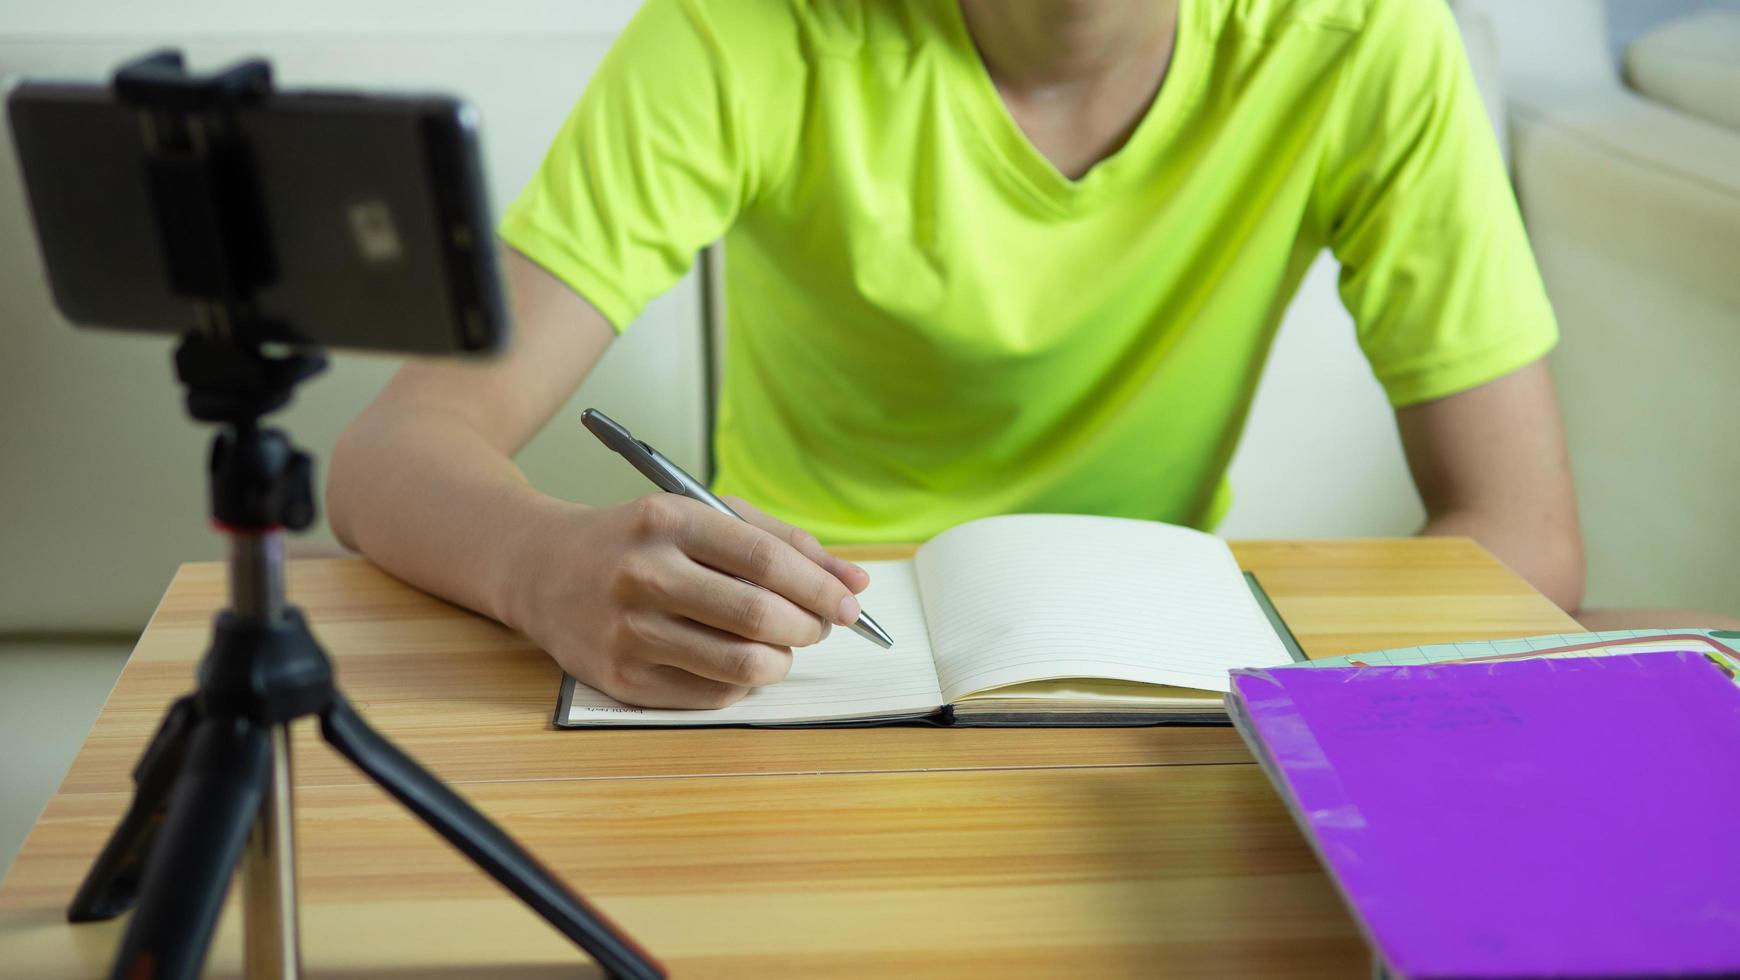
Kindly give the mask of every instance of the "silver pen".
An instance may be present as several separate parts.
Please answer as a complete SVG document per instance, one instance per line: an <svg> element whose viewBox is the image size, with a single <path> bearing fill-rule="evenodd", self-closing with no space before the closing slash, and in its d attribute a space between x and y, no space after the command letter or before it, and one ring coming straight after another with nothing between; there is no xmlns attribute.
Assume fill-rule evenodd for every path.
<svg viewBox="0 0 1740 980"><path fill-rule="evenodd" d="M744 519L712 493L701 483L647 444L634 438L629 431L596 409L589 408L583 411L581 418L583 425L607 447L622 456L642 474L662 490L682 495L738 520ZM892 638L862 609L859 618L850 625L850 629L886 649L892 647Z"/></svg>

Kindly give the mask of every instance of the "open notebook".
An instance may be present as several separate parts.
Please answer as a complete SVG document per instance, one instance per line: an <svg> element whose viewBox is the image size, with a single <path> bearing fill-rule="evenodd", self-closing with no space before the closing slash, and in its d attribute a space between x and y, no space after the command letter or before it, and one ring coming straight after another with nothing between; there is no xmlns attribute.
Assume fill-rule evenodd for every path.
<svg viewBox="0 0 1740 980"><path fill-rule="evenodd" d="M562 727L861 724L926 719L970 725L1114 725L1227 721L1222 701L1232 668L1277 666L1291 662L1222 540L1201 532L1147 521L1072 515L1022 515L985 518L955 527L922 546L912 560L863 563L873 581L861 599L896 642L884 651L842 627L820 643L796 651L793 669L784 682L755 690L735 705L718 710L667 710L630 707L566 677L554 721Z"/></svg>

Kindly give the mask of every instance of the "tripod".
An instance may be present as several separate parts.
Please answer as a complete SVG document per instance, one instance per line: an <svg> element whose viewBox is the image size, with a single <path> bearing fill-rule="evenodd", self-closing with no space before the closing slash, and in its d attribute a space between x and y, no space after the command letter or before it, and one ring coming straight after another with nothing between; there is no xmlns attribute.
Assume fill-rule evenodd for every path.
<svg viewBox="0 0 1740 980"><path fill-rule="evenodd" d="M313 522L312 459L259 419L290 401L295 386L324 368L324 357L304 351L271 355L236 335L252 313L246 291L269 265L250 249L250 216L235 211L245 200L246 176L232 169L246 154L222 153L206 118L207 132L186 140L189 117L262 95L271 86L266 64L252 61L212 79L188 79L177 56L160 56L126 67L116 76L116 91L153 114L147 160L176 292L196 298L206 329L185 335L175 356L192 416L220 426L209 461L211 518L229 538L229 607L217 615L211 646L199 668L197 690L173 703L135 770L136 796L68 908L71 922L112 919L136 905L112 968L114 978L192 978L201 970L234 868L244 871L245 955L248 976L295 977L299 966L289 724L315 716L328 743L536 912L595 958L611 978L661 978L663 969L489 820L365 723L334 684L333 668L296 608L284 601L283 529L303 529ZM214 217L208 225L167 222L165 208Z"/></svg>

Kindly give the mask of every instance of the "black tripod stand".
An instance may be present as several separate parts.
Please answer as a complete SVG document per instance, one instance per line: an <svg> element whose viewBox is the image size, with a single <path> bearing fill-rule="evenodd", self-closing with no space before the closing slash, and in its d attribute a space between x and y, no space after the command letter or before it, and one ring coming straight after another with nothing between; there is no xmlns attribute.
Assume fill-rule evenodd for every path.
<svg viewBox="0 0 1740 980"><path fill-rule="evenodd" d="M115 978L192 978L201 970L234 868L244 869L245 951L248 976L294 977L299 972L289 723L315 715L327 742L602 965L613 978L659 978L665 974L655 962L473 807L368 726L335 687L332 666L284 594L283 528L304 529L314 520L311 459L259 418L289 402L295 385L323 369L324 358L307 352L270 356L237 336L251 312L246 296L266 264L248 258L248 215L233 213L245 200L246 175L230 170L244 154L213 152L224 144L209 131L187 140L188 116L257 97L271 87L266 64L254 61L210 80L189 79L178 63L157 58L118 73L116 89L153 115L148 164L176 291L197 300L207 329L186 335L175 357L192 416L220 426L209 463L213 521L230 537L230 607L219 614L195 692L175 701L135 771L136 797L68 909L72 922L114 918L136 904L112 969ZM205 225L185 220L189 214L215 218Z"/></svg>

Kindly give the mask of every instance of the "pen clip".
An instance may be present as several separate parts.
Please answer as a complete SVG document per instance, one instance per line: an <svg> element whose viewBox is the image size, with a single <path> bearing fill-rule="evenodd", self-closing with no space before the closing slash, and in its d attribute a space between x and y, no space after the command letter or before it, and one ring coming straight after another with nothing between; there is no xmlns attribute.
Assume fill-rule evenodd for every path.
<svg viewBox="0 0 1740 980"><path fill-rule="evenodd" d="M684 485L680 476L673 471L673 466L651 447L635 438L626 428L596 409L588 408L581 413L582 424L610 449L620 455L663 491L675 493L684 493Z"/></svg>
<svg viewBox="0 0 1740 980"><path fill-rule="evenodd" d="M655 449L637 440L636 444L644 454L644 465L635 457L631 457L631 462L663 491L687 495L685 485L679 471Z"/></svg>

